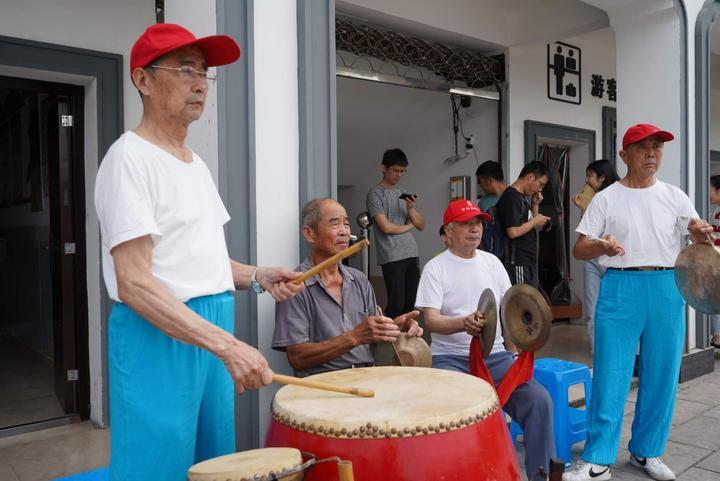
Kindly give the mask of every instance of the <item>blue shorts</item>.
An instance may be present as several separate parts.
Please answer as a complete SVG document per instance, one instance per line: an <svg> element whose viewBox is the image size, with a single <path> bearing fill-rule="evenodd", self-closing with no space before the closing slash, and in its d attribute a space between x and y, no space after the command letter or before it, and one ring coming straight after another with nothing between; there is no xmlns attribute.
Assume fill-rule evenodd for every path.
<svg viewBox="0 0 720 481"><path fill-rule="evenodd" d="M125 304L118 303L113 306L108 325L108 362L109 366L111 442L110 459L110 481L148 480L159 481L184 481L189 467L203 460L235 452L234 409L234 385L222 362L209 352L173 339L142 318ZM234 329L234 297L230 292L190 299L186 305L203 318L229 332Z"/></svg>

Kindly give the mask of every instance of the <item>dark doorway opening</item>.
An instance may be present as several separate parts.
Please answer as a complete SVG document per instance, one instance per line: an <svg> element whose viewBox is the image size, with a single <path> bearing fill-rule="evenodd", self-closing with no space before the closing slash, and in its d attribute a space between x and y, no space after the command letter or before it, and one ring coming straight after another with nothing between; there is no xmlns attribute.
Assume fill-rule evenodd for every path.
<svg viewBox="0 0 720 481"><path fill-rule="evenodd" d="M0 432L66 417L89 418L89 393L85 235L85 195L83 141L83 87L8 77L0 77Z"/></svg>

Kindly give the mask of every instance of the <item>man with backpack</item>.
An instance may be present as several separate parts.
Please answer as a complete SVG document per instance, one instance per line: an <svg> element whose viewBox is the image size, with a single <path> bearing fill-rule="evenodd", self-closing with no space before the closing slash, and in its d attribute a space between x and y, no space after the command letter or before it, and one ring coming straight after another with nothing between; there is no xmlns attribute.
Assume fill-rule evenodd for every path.
<svg viewBox="0 0 720 481"><path fill-rule="evenodd" d="M491 219L484 221L480 249L489 252L502 259L502 255L504 240L504 235L502 231L498 226L495 214L495 207L500 197L508 186L504 181L504 175L501 165L497 162L489 160L484 162L477 168L476 172L477 186L485 193L478 202L478 206L482 211L491 215Z"/></svg>

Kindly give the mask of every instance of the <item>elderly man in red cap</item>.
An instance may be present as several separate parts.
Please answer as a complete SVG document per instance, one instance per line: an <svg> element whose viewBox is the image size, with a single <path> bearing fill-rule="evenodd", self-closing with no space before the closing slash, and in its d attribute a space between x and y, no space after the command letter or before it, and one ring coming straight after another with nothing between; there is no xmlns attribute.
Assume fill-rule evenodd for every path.
<svg viewBox="0 0 720 481"><path fill-rule="evenodd" d="M600 264L607 269L602 280L596 308L596 332L592 397L588 412L587 438L582 459L562 477L564 481L597 481L611 479L609 465L615 462L621 433L624 408L631 381L636 350L640 347L639 386L631 437L629 444L630 462L656 480L675 480L675 475L661 460L668 437L673 413L685 332L684 302L675 283L673 267L683 244L683 236L688 235L693 242L706 242L713 228L700 219L687 195L677 187L657 180L656 174L662 163L664 142L673 140L673 135L650 124L639 124L629 128L624 136L620 156L627 166L627 176L595 195L576 230L580 235L573 249L573 255L581 260L599 259Z"/></svg>
<svg viewBox="0 0 720 481"><path fill-rule="evenodd" d="M189 125L202 115L210 80L208 67L232 63L241 56L235 40L220 34L199 39L179 25L161 24L149 27L132 47L130 69L132 80L142 99L143 116L137 128L122 135L108 150L97 175L95 201L101 228L104 277L109 296L115 301L108 323L108 348L111 432L110 480L136 480L175 481L185 480L188 467L199 461L235 451L233 382L237 392L271 383L272 372L261 353L234 337L234 289L268 290L275 299L287 299L303 288L285 282L299 275L284 268L264 268L241 264L229 258L222 226L230 219L204 161L185 144Z"/></svg>
<svg viewBox="0 0 720 481"><path fill-rule="evenodd" d="M431 332L432 367L468 373L470 369L469 351L472 337L480 334L485 322L483 313L477 311L478 300L485 289L492 289L498 307L502 298L511 286L510 278L503 264L495 255L478 249L482 236L482 221L491 219L469 200L456 200L447 207L443 218L448 249L430 260L423 269L416 298L416 306L423 309L426 329ZM549 473L549 460L555 456L552 413L552 400L543 386L532 379L517 387L512 393L503 408L523 429L526 448L525 466L528 480L536 479L540 468ZM485 360L490 375L497 386L513 363L514 355L506 349L501 329L497 328L491 353Z"/></svg>

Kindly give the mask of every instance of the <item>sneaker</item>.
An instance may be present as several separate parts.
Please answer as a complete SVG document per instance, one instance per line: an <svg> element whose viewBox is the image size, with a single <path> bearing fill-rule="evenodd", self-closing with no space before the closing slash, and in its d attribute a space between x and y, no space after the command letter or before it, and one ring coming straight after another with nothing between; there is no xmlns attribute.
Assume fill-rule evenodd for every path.
<svg viewBox="0 0 720 481"><path fill-rule="evenodd" d="M610 467L606 465L598 465L581 460L562 475L562 481L603 481L611 479Z"/></svg>
<svg viewBox="0 0 720 481"><path fill-rule="evenodd" d="M675 475L668 466L664 464L660 458L656 457L641 458L631 454L630 459L630 464L644 470L654 479L660 481L669 481L677 479Z"/></svg>

